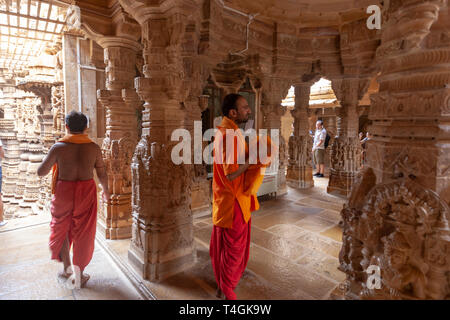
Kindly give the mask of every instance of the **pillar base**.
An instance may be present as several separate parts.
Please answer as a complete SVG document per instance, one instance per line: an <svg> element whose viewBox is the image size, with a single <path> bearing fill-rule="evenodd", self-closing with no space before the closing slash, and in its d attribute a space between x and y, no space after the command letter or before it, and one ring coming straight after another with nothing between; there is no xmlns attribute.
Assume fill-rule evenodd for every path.
<svg viewBox="0 0 450 320"><path fill-rule="evenodd" d="M350 193L357 176L358 172L348 172L335 170L330 168L329 183L327 189L327 193L332 194L337 194L348 197Z"/></svg>
<svg viewBox="0 0 450 320"><path fill-rule="evenodd" d="M151 282L160 282L176 274L184 271L194 266L196 262L196 252L193 250L183 255L175 257L167 261L155 263L146 262L144 258L145 255L142 249L138 248L132 243L128 253L128 261L130 265L142 278Z"/></svg>
<svg viewBox="0 0 450 320"><path fill-rule="evenodd" d="M133 222L132 231L132 239L128 255L128 259L130 264L133 268L143 279L155 282L159 282L194 266L196 259L196 254L193 235L193 226L192 215L181 224L166 224L166 222L156 221L150 224L146 221L139 220Z"/></svg>
<svg viewBox="0 0 450 320"><path fill-rule="evenodd" d="M276 196L281 196L287 194L287 184L285 172L286 172L284 168L282 168L282 169L278 171L277 178L277 189Z"/></svg>
<svg viewBox="0 0 450 320"><path fill-rule="evenodd" d="M132 231L131 224L127 226L126 226L110 228L105 225L104 221L100 220L98 220L98 225L97 223L98 231L99 233L105 236L105 239L111 240L130 239L132 234L131 229Z"/></svg>
<svg viewBox="0 0 450 320"><path fill-rule="evenodd" d="M314 181L305 181L291 180L287 180L287 185L292 188L299 189L306 189L314 187Z"/></svg>
<svg viewBox="0 0 450 320"><path fill-rule="evenodd" d="M288 186L293 188L300 189L304 189L314 187L314 182L312 172L312 168L308 166L301 167L288 167L286 179Z"/></svg>
<svg viewBox="0 0 450 320"><path fill-rule="evenodd" d="M191 210L194 217L195 218L211 215L212 211L211 186L210 181L205 180L205 181L194 183L191 188Z"/></svg>

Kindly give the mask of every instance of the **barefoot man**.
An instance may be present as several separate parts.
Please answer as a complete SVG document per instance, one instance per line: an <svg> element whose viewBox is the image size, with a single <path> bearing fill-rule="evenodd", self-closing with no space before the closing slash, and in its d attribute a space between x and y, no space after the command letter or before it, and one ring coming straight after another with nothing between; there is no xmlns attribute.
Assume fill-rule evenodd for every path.
<svg viewBox="0 0 450 320"><path fill-rule="evenodd" d="M218 286L217 297L232 300L236 299L235 289L247 265L249 257L251 218L251 212L260 209L256 195L257 191L262 182L263 176L262 168L268 165L263 165L259 162L252 164L248 164L248 147L243 136L238 129L238 125L248 121L251 110L245 98L236 94L230 94L225 97L222 107L223 119L215 138L214 143L213 184L213 229L210 244L210 253L213 269ZM234 139L233 152L227 154L228 142ZM244 153L244 164L239 164L238 158Z"/></svg>
<svg viewBox="0 0 450 320"><path fill-rule="evenodd" d="M86 133L87 127L87 117L80 112L73 111L65 117L66 128L69 133L55 144L50 150L37 171L39 176L46 176L53 167L52 192L53 196L51 206L52 221L50 225L51 229L49 244L52 258L64 264L64 270L61 276L68 278L74 272L75 280L82 287L89 279L89 275L82 273L93 256L96 227L97 213L97 194L96 185L93 178L94 167L103 190L103 200L108 202L109 196L106 171L100 147L89 139ZM73 243L73 268L69 268L71 264L69 251Z"/></svg>

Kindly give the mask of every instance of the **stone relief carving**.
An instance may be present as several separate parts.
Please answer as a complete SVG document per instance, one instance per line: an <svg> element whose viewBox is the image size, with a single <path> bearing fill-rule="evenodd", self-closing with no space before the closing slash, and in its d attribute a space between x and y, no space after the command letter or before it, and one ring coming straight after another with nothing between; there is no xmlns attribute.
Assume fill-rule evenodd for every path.
<svg viewBox="0 0 450 320"><path fill-rule="evenodd" d="M331 147L332 148L331 155L331 166L333 169L340 170L348 172L357 172L361 167L361 154L362 150L361 145L358 138L345 138L337 137Z"/></svg>
<svg viewBox="0 0 450 320"><path fill-rule="evenodd" d="M292 135L289 139L289 164L293 166L306 166L311 164L312 158L312 139L308 136L294 136Z"/></svg>
<svg viewBox="0 0 450 320"><path fill-rule="evenodd" d="M64 135L65 129L65 121L64 119L65 115L64 92L64 86L53 86L51 90L51 104L53 119L53 133L56 137L60 137Z"/></svg>
<svg viewBox="0 0 450 320"><path fill-rule="evenodd" d="M448 279L450 251L450 230L449 226L450 210L448 206L435 192L424 188L409 178L404 178L376 185L373 171L369 167L359 178L348 205L342 211L344 226L343 246L340 254L341 270L345 272L350 283L349 297L367 299L447 299L450 292ZM368 275L365 271L371 265L379 266L381 273L381 288L374 289L367 286Z"/></svg>

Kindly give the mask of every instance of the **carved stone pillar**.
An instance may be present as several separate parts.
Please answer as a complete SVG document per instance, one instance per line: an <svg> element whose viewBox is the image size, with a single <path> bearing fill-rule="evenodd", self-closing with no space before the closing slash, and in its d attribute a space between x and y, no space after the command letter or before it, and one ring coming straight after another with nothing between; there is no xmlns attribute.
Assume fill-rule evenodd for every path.
<svg viewBox="0 0 450 320"><path fill-rule="evenodd" d="M347 196L350 192L356 177L361 167L361 146L359 141L358 132L359 116L358 118L357 107L359 101L362 97L369 82L365 79L361 80L357 78L346 78L342 79L337 79L332 81L333 89L342 106L336 109L337 119L337 135L331 147L330 176L327 191L329 193L335 192Z"/></svg>
<svg viewBox="0 0 450 320"><path fill-rule="evenodd" d="M287 156L287 144L281 133L281 118L286 112L287 108L282 106L281 105L282 100L285 99L290 88L290 81L286 79L281 78L272 75L262 79L262 96L261 111L264 117L263 120L263 128L268 130L267 135L272 135L272 130L277 130L279 139L279 156L278 163L272 163L270 168L265 173L269 173L274 167L277 171L277 196L282 195L287 193L286 174Z"/></svg>
<svg viewBox="0 0 450 320"><path fill-rule="evenodd" d="M176 143L169 140L174 129L184 128L185 118L181 103L183 76L183 66L181 56L181 41L185 28L186 15L170 10L158 18L154 16L137 19L141 23L144 61L144 77L135 79L136 90L144 102L142 137L137 146L132 161L133 188L132 199L133 218L131 247L128 253L129 262L144 278L153 281L160 281L193 265L195 258L193 231L193 220L190 208L190 187L192 180L192 167L183 164L175 165L171 158L171 150ZM137 7L129 11L142 12L141 4L133 2ZM174 11L179 7L173 6Z"/></svg>
<svg viewBox="0 0 450 320"><path fill-rule="evenodd" d="M327 132L330 136L329 146L326 150L325 163L325 175L329 175L329 171L331 162L332 150L332 146L334 142L336 134L337 134L337 119L335 110L333 109L326 110L332 114L327 114L327 115L323 117L324 125L325 129L326 127Z"/></svg>
<svg viewBox="0 0 450 320"><path fill-rule="evenodd" d="M281 118L286 112L287 108L278 104L272 104L270 105L263 105L261 109L264 116L263 127L268 130L267 134L271 137L271 130L278 130L279 142L279 155L277 173L277 196L279 196L287 193L286 174L287 157L286 144L282 135L281 134Z"/></svg>
<svg viewBox="0 0 450 320"><path fill-rule="evenodd" d="M7 219L11 217L18 207L15 206L19 203L14 202L16 190L16 186L18 175L18 166L20 161L19 144L17 138L17 132L15 122L17 115L17 107L16 100L14 97L15 88L11 86L2 87L3 94L2 103L4 106L4 119L0 119L0 137L3 143L3 148L5 153L5 157L2 162L3 179L2 180L2 198L4 205L4 214Z"/></svg>
<svg viewBox="0 0 450 320"><path fill-rule="evenodd" d="M106 90L98 90L97 97L106 110L106 135L103 141L102 150L108 176L108 184L111 195L109 203L103 203L103 209L100 214L99 225L101 232L105 234L106 239L122 239L131 237L131 192L131 160L138 138L137 126L139 101L136 92L132 90L135 73L136 58L140 45L136 42L124 38L114 37L108 37L97 41L104 49L104 53L106 68Z"/></svg>
<svg viewBox="0 0 450 320"><path fill-rule="evenodd" d="M19 141L20 160L19 169L19 173L17 183L17 189L14 202L18 204L19 209L14 214L15 217L22 217L31 214L38 214L42 205L42 201L40 202L41 206L39 207L37 202L40 198L42 188L41 181L37 175L37 168L43 157L43 146L41 137L42 121L38 118L41 114L38 110L40 109L41 103L40 99L29 93L19 90L15 93L19 96L16 100L19 115L17 119L18 131L17 137Z"/></svg>
<svg viewBox="0 0 450 320"><path fill-rule="evenodd" d="M289 140L289 163L287 171L287 177L288 185L294 188L306 188L313 187L314 183L312 169L312 140L309 134L309 128L308 111L310 95L310 84L295 85L295 107L291 112L294 119L294 131Z"/></svg>
<svg viewBox="0 0 450 320"><path fill-rule="evenodd" d="M210 214L212 209L212 197L211 182L207 180L207 172L205 164L194 164L193 167L194 172L193 181L191 187L191 210L194 217L199 217ZM185 122L185 128L191 133L191 137L194 138L194 124L197 120L201 125L201 113L208 108L208 96L201 96L185 102L186 111L185 114L186 117ZM195 149L194 143L192 143L192 156L194 153L199 151ZM200 130L199 135L203 134ZM202 143L202 147L204 147L204 143ZM200 151L205 149L202 148Z"/></svg>
<svg viewBox="0 0 450 320"><path fill-rule="evenodd" d="M42 179L37 175L37 170L42 161L45 156L42 149L47 148L37 139L29 142L28 147L29 154L28 157L29 162L27 168L26 175L27 177L25 185L25 190L22 203L19 205L22 211L31 209L28 214L37 214L41 213L44 207L44 203L47 198L48 194L46 189L47 185L43 184L47 181Z"/></svg>
<svg viewBox="0 0 450 320"><path fill-rule="evenodd" d="M37 71L41 65L46 65L46 63L36 63L30 67L30 74L17 87L27 92L31 92L41 101L34 106L34 115L33 119L34 127L32 131L28 130L29 149L30 153L28 159L30 162L27 169L27 181L23 200L21 207L27 208L32 206L32 212L36 214L42 211L45 207L49 208L51 199L51 174L41 178L37 176L37 168L51 147L55 142L55 137L53 133L52 99L51 99L53 83L45 80L40 81L40 77L36 76ZM46 51L39 58L41 59L50 56ZM42 68L50 73L51 68L47 66ZM56 85L61 85L61 83L54 83Z"/></svg>
<svg viewBox="0 0 450 320"><path fill-rule="evenodd" d="M65 135L65 114L64 91L64 85L57 85L52 87L51 92L51 110L53 118L53 128L52 132L55 140L56 141L61 138Z"/></svg>
<svg viewBox="0 0 450 320"><path fill-rule="evenodd" d="M450 25L448 3L441 1L390 1L385 11L381 45L377 50L377 61L381 72L378 78L380 85L379 93L372 95L369 118L373 123L369 130L375 136L368 143L367 155L368 167L353 188L348 205L342 212L344 223L343 246L340 255L340 269L347 274L346 297L357 299L448 299L450 292L449 282L450 264L450 177L448 169L450 165L450 134L448 127L450 120L449 96L450 66L450 42L448 36ZM369 266L381 276L379 285L372 286L367 270Z"/></svg>

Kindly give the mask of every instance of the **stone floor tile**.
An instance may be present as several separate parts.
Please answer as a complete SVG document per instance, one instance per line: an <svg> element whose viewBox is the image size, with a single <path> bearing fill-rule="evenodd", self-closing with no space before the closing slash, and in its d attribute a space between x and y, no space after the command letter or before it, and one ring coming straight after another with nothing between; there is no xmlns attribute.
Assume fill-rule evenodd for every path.
<svg viewBox="0 0 450 320"><path fill-rule="evenodd" d="M295 262L299 264L317 272L328 278L332 279L338 282L345 280L345 274L336 268L339 266L339 262L337 258L330 257L330 256L317 251L314 251L309 254L303 256Z"/></svg>
<svg viewBox="0 0 450 320"><path fill-rule="evenodd" d="M235 290L238 299L243 300L277 300L292 299L293 295L286 294L284 290L280 288L275 286L271 283L256 274L252 271L247 268L242 277L241 280ZM299 293L297 297L303 297Z"/></svg>
<svg viewBox="0 0 450 320"><path fill-rule="evenodd" d="M330 210L324 210L318 214L318 217L328 220L332 222L339 223L340 220L341 222L341 216L340 211Z"/></svg>
<svg viewBox="0 0 450 320"><path fill-rule="evenodd" d="M280 256L284 257L288 259L295 260L299 258L304 252L307 249L301 245L298 241L294 241L286 239L280 236L264 230L262 230L256 227L253 227L251 233L251 239L252 243L264 248Z"/></svg>
<svg viewBox="0 0 450 320"><path fill-rule="evenodd" d="M314 199L310 197L299 200L297 203L308 206L319 207L319 208L328 209L339 211L341 211L343 205L340 203L334 203L326 201Z"/></svg>
<svg viewBox="0 0 450 320"><path fill-rule="evenodd" d="M275 225L282 224L293 224L307 216L307 214L301 211L295 212L285 212L281 210L277 213L274 213L260 217L256 217L252 218L252 224L262 229L267 229Z"/></svg>
<svg viewBox="0 0 450 320"><path fill-rule="evenodd" d="M295 223L296 226L315 232L321 232L335 225L335 223L317 216L309 216Z"/></svg>
<svg viewBox="0 0 450 320"><path fill-rule="evenodd" d="M177 274L159 283L144 281L144 283L157 298L163 300L215 300L215 288L211 287L211 283L207 284L203 278L208 275L210 276L212 272L212 269L207 271L205 267L198 270L193 270L192 268L183 272Z"/></svg>
<svg viewBox="0 0 450 320"><path fill-rule="evenodd" d="M322 232L321 231L321 235L328 237L336 241L341 242L342 242L342 228L337 225L334 226Z"/></svg>
<svg viewBox="0 0 450 320"><path fill-rule="evenodd" d="M285 239L290 240L294 240L298 237L300 233L304 232L304 230L292 224L279 224L271 227L267 229L266 230ZM301 221L305 219L300 220Z"/></svg>
<svg viewBox="0 0 450 320"><path fill-rule="evenodd" d="M282 289L284 293L283 299L320 299L336 286L336 284L320 275L309 270L284 258L278 256L256 245L252 245L250 251L250 257L248 267L252 272L273 284L274 287Z"/></svg>
<svg viewBox="0 0 450 320"><path fill-rule="evenodd" d="M313 250L318 250L333 257L337 258L339 254L341 247L340 243L329 238L323 237L312 232L305 232L296 239L301 245Z"/></svg>
<svg viewBox="0 0 450 320"><path fill-rule="evenodd" d="M23 218L7 219L7 224L4 226L0 228L0 234L14 230L17 230L32 226L36 226L38 225L45 224L49 225L51 220L51 216L49 213L43 212L42 214L36 215L31 215Z"/></svg>

